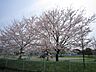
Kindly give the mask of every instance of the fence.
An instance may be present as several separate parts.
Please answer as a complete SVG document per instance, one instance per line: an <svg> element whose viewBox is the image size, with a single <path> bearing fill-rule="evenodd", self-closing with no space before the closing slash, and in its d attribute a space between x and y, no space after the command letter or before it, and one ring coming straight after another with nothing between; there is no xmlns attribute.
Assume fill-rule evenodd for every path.
<svg viewBox="0 0 96 72"><path fill-rule="evenodd" d="M82 60L81 62L79 58L79 60L75 60L73 59L74 60L70 59L72 60L65 58L65 60L60 60L59 62L51 61L47 61L44 59L43 59L39 61L37 60L38 61L33 60L21 59L23 60L18 60L12 59L14 60L10 59L2 58L0 60L0 72L96 72L96 62L92 61L92 59L89 59L89 61L86 60L86 64L85 62L86 67L84 70L83 65Z"/></svg>

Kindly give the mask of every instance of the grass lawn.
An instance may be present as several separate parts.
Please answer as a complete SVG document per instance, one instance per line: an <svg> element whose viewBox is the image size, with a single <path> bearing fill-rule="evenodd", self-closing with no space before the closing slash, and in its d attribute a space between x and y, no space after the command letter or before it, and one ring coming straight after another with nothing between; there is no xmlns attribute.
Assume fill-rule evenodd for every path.
<svg viewBox="0 0 96 72"><path fill-rule="evenodd" d="M65 61L63 60L67 60L73 62L83 62L83 60L82 56L65 56L63 57L59 57L59 59ZM92 57L85 56L85 62L92 62L96 59L94 58L90 58Z"/></svg>
<svg viewBox="0 0 96 72"><path fill-rule="evenodd" d="M96 72L96 63L94 62L88 62L86 63L86 67L87 68L83 69L83 64L80 62L71 62L66 60L64 61L55 62L53 61L44 61L46 60L38 61L30 61L26 60L28 61L24 60L19 60L5 59L0 59L0 66L1 70L0 68L1 71L0 72L4 72L5 69L5 72L18 72L16 71L21 72Z"/></svg>

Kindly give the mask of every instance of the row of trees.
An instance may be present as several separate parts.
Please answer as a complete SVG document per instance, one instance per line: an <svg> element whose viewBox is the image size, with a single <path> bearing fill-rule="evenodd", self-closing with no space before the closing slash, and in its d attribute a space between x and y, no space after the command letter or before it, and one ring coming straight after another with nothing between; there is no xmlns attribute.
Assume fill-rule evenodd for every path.
<svg viewBox="0 0 96 72"><path fill-rule="evenodd" d="M90 48L86 48L85 50L84 48L84 54L89 56L92 55L96 55L94 53L96 50L94 50ZM75 54L81 55L82 54L82 50L78 49L73 49L72 52L77 53Z"/></svg>
<svg viewBox="0 0 96 72"><path fill-rule="evenodd" d="M18 54L20 59L21 59L23 54L25 53L29 53L32 50L36 51L40 51L44 50L48 52L53 51L55 52L56 56L56 61L58 61L58 55L61 50L66 50L64 49L75 47L80 47L83 51L86 45L87 46L88 44L91 40L87 37L88 35L91 31L89 27L89 23L90 24L95 20L96 16L95 15L89 16L91 17L86 17L84 11L85 10L75 10L71 8L66 8L68 9L55 9L44 12L41 16L37 17L32 17L28 19L26 18L22 18L24 19L20 22L14 21L13 24L7 27L2 30L0 30L0 44L3 49L3 53L14 53ZM83 59L84 57L84 52L83 54Z"/></svg>

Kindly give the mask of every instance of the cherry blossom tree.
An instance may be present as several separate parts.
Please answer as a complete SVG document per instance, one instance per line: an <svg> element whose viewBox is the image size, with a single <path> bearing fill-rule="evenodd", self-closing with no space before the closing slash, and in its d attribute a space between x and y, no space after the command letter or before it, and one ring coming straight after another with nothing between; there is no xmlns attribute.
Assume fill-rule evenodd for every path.
<svg viewBox="0 0 96 72"><path fill-rule="evenodd" d="M24 19L20 22L18 22L14 21L13 24L7 27L3 30L0 31L0 40L2 44L2 45L4 48L4 50L9 52L10 53L15 53L19 55L19 59L21 59L23 54L28 50L31 50L29 49L33 47L31 46L34 45L35 41L36 43L36 40L38 37L37 33L35 31L35 25L36 19L37 18L33 17L29 19L23 18Z"/></svg>
<svg viewBox="0 0 96 72"><path fill-rule="evenodd" d="M66 9L55 9L44 12L39 18L39 21L36 23L38 27L38 32L39 30L41 34L41 38L45 40L46 40L48 47L49 47L55 51L56 53L56 61L58 61L58 55L61 49L62 50L66 48L70 47L71 43L73 46L74 38L80 37L81 39L82 45L82 49L84 48L83 41L83 35L84 37L88 35L86 34L90 31L89 28L88 24L92 22L93 21L95 16L93 16L90 18L85 17L84 14L84 10L75 10L71 8L67 8L69 9L64 10ZM86 29L82 31L82 28ZM84 32L84 33L82 36L81 34ZM87 27L84 27L85 26Z"/></svg>

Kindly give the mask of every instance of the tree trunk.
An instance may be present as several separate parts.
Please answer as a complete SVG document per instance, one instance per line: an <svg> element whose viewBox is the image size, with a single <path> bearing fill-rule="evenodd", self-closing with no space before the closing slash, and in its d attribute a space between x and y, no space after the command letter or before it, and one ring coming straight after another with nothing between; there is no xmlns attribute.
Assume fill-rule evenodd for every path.
<svg viewBox="0 0 96 72"><path fill-rule="evenodd" d="M56 55L56 61L59 61L57 52Z"/></svg>
<svg viewBox="0 0 96 72"><path fill-rule="evenodd" d="M46 50L47 61L49 61L49 52Z"/></svg>
<svg viewBox="0 0 96 72"><path fill-rule="evenodd" d="M85 57L84 46L84 38L82 28L81 26L81 45L83 57L83 67L85 70Z"/></svg>
<svg viewBox="0 0 96 72"><path fill-rule="evenodd" d="M49 56L47 56L47 61L49 61Z"/></svg>
<svg viewBox="0 0 96 72"><path fill-rule="evenodd" d="M24 48L20 48L20 51L18 59L22 59L23 49Z"/></svg>
<svg viewBox="0 0 96 72"><path fill-rule="evenodd" d="M18 58L18 59L22 59L22 55L20 54Z"/></svg>
<svg viewBox="0 0 96 72"><path fill-rule="evenodd" d="M82 50L83 56L83 64L85 70L85 54L84 50Z"/></svg>
<svg viewBox="0 0 96 72"><path fill-rule="evenodd" d="M56 61L59 61L59 55L58 57L59 52L59 48L56 52Z"/></svg>

